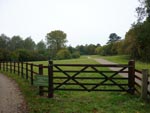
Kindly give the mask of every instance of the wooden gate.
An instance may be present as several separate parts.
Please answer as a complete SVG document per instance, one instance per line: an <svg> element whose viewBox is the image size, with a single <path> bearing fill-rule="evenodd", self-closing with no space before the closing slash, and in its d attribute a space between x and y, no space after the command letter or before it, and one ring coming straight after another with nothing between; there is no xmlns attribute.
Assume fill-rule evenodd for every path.
<svg viewBox="0 0 150 113"><path fill-rule="evenodd" d="M53 64L53 62L51 60L49 63L49 86L48 90L49 88L48 94L49 92L49 97L53 97L53 93L55 90L74 91L89 91L87 92L94 91L124 91L134 94L134 61L130 61L127 65L117 64L112 64L108 65L102 64L104 65L96 64ZM110 67L116 68L119 70L115 71L111 71L107 68ZM126 73L126 77L123 77L119 75L121 73Z"/></svg>

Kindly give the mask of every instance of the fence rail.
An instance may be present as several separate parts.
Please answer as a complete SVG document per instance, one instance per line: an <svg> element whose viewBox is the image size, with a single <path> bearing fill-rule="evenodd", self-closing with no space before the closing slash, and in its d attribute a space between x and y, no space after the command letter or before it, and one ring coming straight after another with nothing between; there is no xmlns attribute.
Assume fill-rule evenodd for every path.
<svg viewBox="0 0 150 113"><path fill-rule="evenodd" d="M0 70L5 71L7 71L11 73L14 73L23 78L29 80L30 84L32 85L34 84L35 76L39 75L42 76L46 77L47 83L47 85L40 85L39 88L39 94L43 96L44 92L48 92L48 97L52 98L55 90L74 91L125 91L134 94L135 91L140 92L137 87L139 87L140 89L141 84L137 83L134 79L142 80L141 77L137 76L133 73L141 73L140 71L136 70L134 64L135 66L134 61L129 61L129 63L127 64L98 64L53 64L53 61L49 61L49 65L47 66L43 66L43 64L36 64L25 62L0 62ZM110 68L108 67L118 68L118 71L103 70L103 68ZM127 73L127 77L122 77L118 75L121 73Z"/></svg>
<svg viewBox="0 0 150 113"><path fill-rule="evenodd" d="M148 100L146 99L150 97L150 85L149 76L150 74L148 69L144 69L141 71L140 71L136 69L135 70L135 91L140 94L141 94L141 98L145 100Z"/></svg>

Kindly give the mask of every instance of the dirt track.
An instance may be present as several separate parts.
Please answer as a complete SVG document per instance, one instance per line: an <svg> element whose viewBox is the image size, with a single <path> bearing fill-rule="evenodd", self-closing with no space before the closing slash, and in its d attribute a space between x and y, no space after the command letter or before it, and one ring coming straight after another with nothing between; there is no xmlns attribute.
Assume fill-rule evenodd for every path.
<svg viewBox="0 0 150 113"><path fill-rule="evenodd" d="M100 63L101 64L116 64L118 63L110 62L110 61L99 58L97 59L93 59L96 61ZM118 74L124 77L127 77L129 75L126 73L120 73ZM111 70L116 71L120 70L122 68L116 68L110 67ZM136 79L134 80L140 85L141 85L141 81L140 81ZM142 75L138 73L135 74L140 77L142 76ZM148 89L150 92L150 85L148 85ZM149 76L149 80L150 82L150 78ZM127 72L127 69L126 70Z"/></svg>
<svg viewBox="0 0 150 113"><path fill-rule="evenodd" d="M19 91L18 86L14 81L7 77L2 74L0 74L0 113L27 113L26 109L26 105L24 101L23 96L21 94L20 89Z"/></svg>
<svg viewBox="0 0 150 113"><path fill-rule="evenodd" d="M110 61L99 58L100 59L94 59L101 64L116 64L118 63L110 62ZM110 66L110 70L117 71L118 71L122 68L111 67ZM129 76L125 73L120 73L121 76L125 77ZM127 69L126 70L127 72Z"/></svg>

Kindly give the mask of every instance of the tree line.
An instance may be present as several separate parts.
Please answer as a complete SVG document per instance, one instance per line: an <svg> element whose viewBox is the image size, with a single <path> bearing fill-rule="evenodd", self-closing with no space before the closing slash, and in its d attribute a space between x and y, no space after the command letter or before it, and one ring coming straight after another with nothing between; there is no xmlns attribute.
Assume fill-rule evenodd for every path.
<svg viewBox="0 0 150 113"><path fill-rule="evenodd" d="M20 36L14 36L10 38L4 34L1 34L0 37L0 61L37 61L44 60L57 59L59 60L64 59L79 58L81 54L82 55L92 55L96 54L96 48L101 47L100 44L95 45L93 44L79 45L75 47L70 46L66 46L67 41L66 36L67 38L67 34L60 30L55 30L48 33L47 32L46 38L46 42L45 42L42 40L36 44L32 39L31 37L27 37L27 38L23 40L24 39Z"/></svg>
<svg viewBox="0 0 150 113"><path fill-rule="evenodd" d="M134 22L131 27L127 32L124 39L116 38L118 37L116 34L112 33L109 37L110 41L109 39L108 43L100 48L99 47L98 54L103 55L118 55L122 54L129 55L131 58L141 60L145 62L150 62L150 0L139 0L140 4L140 6L136 8L137 14L137 22Z"/></svg>
<svg viewBox="0 0 150 113"><path fill-rule="evenodd" d="M14 36L11 38L10 38L4 34L1 34L0 37L0 61L29 61L33 60L31 61L38 60L43 60L47 59L47 55L45 51L46 51L46 46L44 42L45 41L40 41L39 43L35 44L35 43L32 39L31 37L28 37L24 40L23 41L22 37L18 36Z"/></svg>

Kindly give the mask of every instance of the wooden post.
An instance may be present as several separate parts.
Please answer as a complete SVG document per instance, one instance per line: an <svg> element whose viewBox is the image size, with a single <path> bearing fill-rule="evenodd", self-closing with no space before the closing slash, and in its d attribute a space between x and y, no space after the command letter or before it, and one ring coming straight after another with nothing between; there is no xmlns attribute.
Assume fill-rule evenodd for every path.
<svg viewBox="0 0 150 113"><path fill-rule="evenodd" d="M8 62L6 62L6 70L8 73Z"/></svg>
<svg viewBox="0 0 150 113"><path fill-rule="evenodd" d="M3 67L2 65L3 68L3 72L4 70L4 62L2 62Z"/></svg>
<svg viewBox="0 0 150 113"><path fill-rule="evenodd" d="M53 85L53 61L49 61L48 72L48 98L53 98L53 92L54 94Z"/></svg>
<svg viewBox="0 0 150 113"><path fill-rule="evenodd" d="M41 63L39 66L39 75L43 76L43 65ZM42 96L44 95L43 88L43 86L39 86L39 95Z"/></svg>
<svg viewBox="0 0 150 113"><path fill-rule="evenodd" d="M20 74L20 63L18 61L18 77Z"/></svg>
<svg viewBox="0 0 150 113"><path fill-rule="evenodd" d="M23 69L23 62L21 62L21 77L24 78Z"/></svg>
<svg viewBox="0 0 150 113"><path fill-rule="evenodd" d="M30 64L31 77L30 76L31 80L31 85L33 85L33 64Z"/></svg>
<svg viewBox="0 0 150 113"><path fill-rule="evenodd" d="M2 67L2 64L1 66L2 62L0 61L0 71Z"/></svg>
<svg viewBox="0 0 150 113"><path fill-rule="evenodd" d="M10 73L12 73L12 62L10 60Z"/></svg>
<svg viewBox="0 0 150 113"><path fill-rule="evenodd" d="M148 69L143 69L142 72L142 80L141 93L141 98L145 100L147 100L148 93L147 95L148 89Z"/></svg>
<svg viewBox="0 0 150 113"><path fill-rule="evenodd" d="M5 71L5 62L3 62L3 71Z"/></svg>
<svg viewBox="0 0 150 113"><path fill-rule="evenodd" d="M14 60L14 74L16 70L16 62Z"/></svg>
<svg viewBox="0 0 150 113"><path fill-rule="evenodd" d="M26 78L28 81L28 63L26 63Z"/></svg>
<svg viewBox="0 0 150 113"><path fill-rule="evenodd" d="M1 69L1 60L0 62L0 71Z"/></svg>
<svg viewBox="0 0 150 113"><path fill-rule="evenodd" d="M135 62L136 61L133 60L129 61L128 66L129 64L128 73L128 87L129 87L128 91L130 94L134 94L135 90L135 86L134 88L135 82Z"/></svg>

